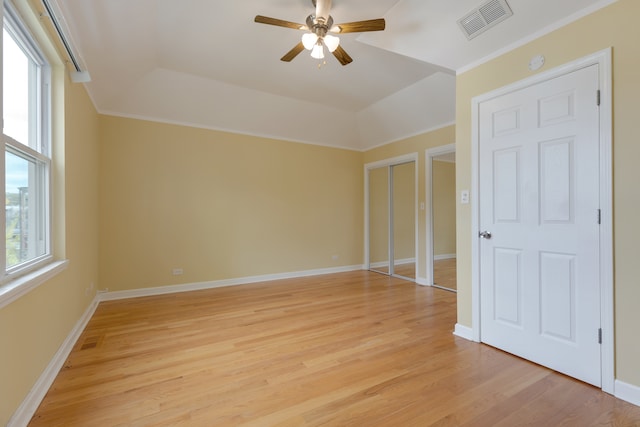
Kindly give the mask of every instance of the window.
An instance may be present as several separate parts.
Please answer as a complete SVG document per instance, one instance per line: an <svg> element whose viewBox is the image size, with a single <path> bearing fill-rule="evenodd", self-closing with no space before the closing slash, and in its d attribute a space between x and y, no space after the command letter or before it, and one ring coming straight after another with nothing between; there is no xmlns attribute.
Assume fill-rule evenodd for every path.
<svg viewBox="0 0 640 427"><path fill-rule="evenodd" d="M4 195L5 245L4 256L0 257L4 263L4 280L39 267L51 259L50 224L50 176L51 160L50 155L50 96L49 91L50 69L35 41L10 5L5 0L4 7L2 42L3 68L2 81L3 85L2 100L3 129L2 142L4 149Z"/></svg>

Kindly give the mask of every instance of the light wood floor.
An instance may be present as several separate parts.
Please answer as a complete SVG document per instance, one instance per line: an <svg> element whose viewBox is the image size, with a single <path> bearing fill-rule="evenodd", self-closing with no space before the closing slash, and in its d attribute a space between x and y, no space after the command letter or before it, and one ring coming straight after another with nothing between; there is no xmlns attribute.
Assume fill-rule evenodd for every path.
<svg viewBox="0 0 640 427"><path fill-rule="evenodd" d="M457 281L456 264L456 260L454 257L453 259L435 260L433 268L434 268L434 283L435 285L454 290L457 290Z"/></svg>
<svg viewBox="0 0 640 427"><path fill-rule="evenodd" d="M590 386L502 352L451 335L456 319L456 294L370 272L360 271L340 274L101 303L32 420L31 426L421 426L640 426L640 408L619 400Z"/></svg>

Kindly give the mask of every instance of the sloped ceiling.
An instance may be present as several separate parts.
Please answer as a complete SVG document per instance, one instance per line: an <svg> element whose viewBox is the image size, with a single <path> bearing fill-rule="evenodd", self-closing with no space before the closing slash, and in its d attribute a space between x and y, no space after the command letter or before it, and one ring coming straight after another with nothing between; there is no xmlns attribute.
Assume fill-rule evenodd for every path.
<svg viewBox="0 0 640 427"><path fill-rule="evenodd" d="M485 1L468 0L334 0L331 14L337 23L384 17L388 25L384 32L341 35L341 45L355 60L344 68L331 56L324 63L313 59L305 51L289 64L278 59L300 41L301 31L253 23L256 14L302 23L314 9L310 0L56 0L55 5L75 47L93 80L85 85L99 112L309 143L363 150L453 123L455 115L455 74L515 44L610 4L615 0L507 0L515 15L469 42L457 26L457 20Z"/></svg>

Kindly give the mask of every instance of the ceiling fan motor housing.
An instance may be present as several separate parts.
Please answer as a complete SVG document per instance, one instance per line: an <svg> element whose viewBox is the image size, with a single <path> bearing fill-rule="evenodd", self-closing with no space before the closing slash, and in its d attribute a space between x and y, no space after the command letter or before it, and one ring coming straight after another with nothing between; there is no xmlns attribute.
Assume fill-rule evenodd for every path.
<svg viewBox="0 0 640 427"><path fill-rule="evenodd" d="M327 33L333 26L333 19L330 15L325 23L323 18L316 19L315 15L309 15L306 20L307 27L319 37L324 37Z"/></svg>

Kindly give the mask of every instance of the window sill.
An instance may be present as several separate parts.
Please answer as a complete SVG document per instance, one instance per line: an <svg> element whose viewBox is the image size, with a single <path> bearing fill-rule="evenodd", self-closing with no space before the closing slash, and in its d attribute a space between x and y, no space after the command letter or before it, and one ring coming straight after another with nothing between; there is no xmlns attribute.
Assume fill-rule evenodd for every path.
<svg viewBox="0 0 640 427"><path fill-rule="evenodd" d="M0 309L1 309L55 276L66 269L69 263L68 260L52 262L30 273L10 281L0 286Z"/></svg>

